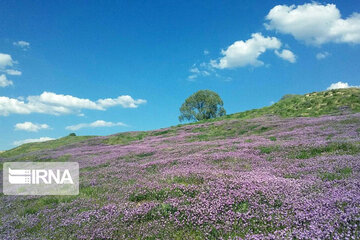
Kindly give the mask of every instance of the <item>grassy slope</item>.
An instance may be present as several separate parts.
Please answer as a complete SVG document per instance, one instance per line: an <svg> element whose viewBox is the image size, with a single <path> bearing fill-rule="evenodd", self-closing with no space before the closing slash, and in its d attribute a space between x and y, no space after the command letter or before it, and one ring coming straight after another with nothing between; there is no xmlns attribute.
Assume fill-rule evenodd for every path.
<svg viewBox="0 0 360 240"><path fill-rule="evenodd" d="M270 106L238 113L228 115L220 118L193 123L190 124L197 124L212 121L217 121L227 119L249 119L269 115L277 115L283 117L314 117L324 115L339 114L344 111L354 112L360 112L360 88L350 88L348 89L342 89L311 93L303 95L288 95L276 103ZM90 136L77 136L75 137L64 137L56 140L38 143L28 143L7 151L0 153L0 158L4 156L4 158L45 149L54 149L63 146L87 140L94 137ZM111 136L104 141L105 144L128 144L134 141L141 140L148 136L153 136L172 133L176 131L177 127L162 131L143 132L143 131L127 133L123 133ZM222 128L217 125L217 129Z"/></svg>
<svg viewBox="0 0 360 240"><path fill-rule="evenodd" d="M351 88L349 89L342 89L311 93L303 95L288 95L278 102L268 107L232 114L225 117L228 118L252 118L267 115L277 115L283 117L315 117L325 115L337 114L345 110L352 112L360 112L360 88Z"/></svg>
<svg viewBox="0 0 360 240"><path fill-rule="evenodd" d="M41 150L50 149L54 149L63 146L68 145L87 140L88 139L93 138L93 136L68 136L66 137L65 137L54 140L44 142L30 143L24 144L22 145L7 151L3 152L0 153L0 159L1 157L5 158L15 156L21 154L28 153Z"/></svg>

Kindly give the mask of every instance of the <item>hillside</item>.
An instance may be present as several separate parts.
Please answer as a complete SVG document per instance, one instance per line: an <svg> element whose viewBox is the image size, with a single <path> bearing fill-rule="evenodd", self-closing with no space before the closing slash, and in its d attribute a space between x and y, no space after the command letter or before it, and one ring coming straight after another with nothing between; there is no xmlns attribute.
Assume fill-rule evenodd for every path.
<svg viewBox="0 0 360 240"><path fill-rule="evenodd" d="M271 106L232 115L209 121L176 126L155 131L123 133L104 137L67 137L47 142L26 144L0 154L0 162L11 161L75 161L80 163L80 194L76 196L0 196L0 239L61 239L65 236L75 239L274 239L360 239L360 89L341 89L303 95L287 96Z"/></svg>
<svg viewBox="0 0 360 240"><path fill-rule="evenodd" d="M351 88L349 89L343 89L331 90L320 92L316 92L303 95L294 95L292 94L286 95L279 101L268 107L233 114L226 117L230 118L252 118L267 115L275 115L283 117L315 117L325 115L339 114L345 111L350 112L360 112L360 88Z"/></svg>
<svg viewBox="0 0 360 240"><path fill-rule="evenodd" d="M263 116L272 115L283 117L315 117L323 115L334 115L348 113L355 113L360 112L360 88L351 88L347 89L330 90L321 92L316 92L303 95L298 95L290 94L286 95L279 101L270 106L238 113L228 115L220 118L197 122L190 124L198 124L217 121L227 119L249 119ZM68 136L59 139L45 142L24 144L15 148L4 152L0 152L0 157L10 157L25 153L47 149L51 149L83 141L89 139L95 138L95 136L78 136L74 137ZM168 133L177 127L172 127L171 130L147 132L125 133L110 137L107 141L108 144L127 144L133 141L142 139L146 136L159 135Z"/></svg>

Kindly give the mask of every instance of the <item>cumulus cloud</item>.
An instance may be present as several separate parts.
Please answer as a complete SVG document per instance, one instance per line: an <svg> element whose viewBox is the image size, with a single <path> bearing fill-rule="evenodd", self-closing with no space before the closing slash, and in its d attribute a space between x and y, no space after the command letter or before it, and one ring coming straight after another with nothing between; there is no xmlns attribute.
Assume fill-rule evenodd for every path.
<svg viewBox="0 0 360 240"><path fill-rule="evenodd" d="M327 58L330 54L327 52L319 52L321 53L317 53L316 56L317 59L320 60Z"/></svg>
<svg viewBox="0 0 360 240"><path fill-rule="evenodd" d="M65 128L68 130L75 131L84 128L91 128L106 127L123 126L127 126L127 125L121 122L115 122L117 123L102 121L104 120L97 120L97 121L90 123L81 123L76 125L68 126Z"/></svg>
<svg viewBox="0 0 360 240"><path fill-rule="evenodd" d="M13 142L13 145L17 145L16 146L28 143L39 142L43 142L53 140L55 140L55 138L47 137L41 137L37 139L28 139L16 141Z"/></svg>
<svg viewBox="0 0 360 240"><path fill-rule="evenodd" d="M347 83L345 83L340 81L336 83L332 83L327 89L328 90L337 89L352 88L360 88L360 86L351 86Z"/></svg>
<svg viewBox="0 0 360 240"><path fill-rule="evenodd" d="M208 55L210 52L208 50L204 50L203 53L204 55Z"/></svg>
<svg viewBox="0 0 360 240"><path fill-rule="evenodd" d="M121 106L124 108L137 108L141 104L146 103L146 100L140 99L134 99L130 96L126 95L115 98L100 99L96 101L76 97L69 95L58 94L50 92L44 92L40 95L36 96L29 96L25 99L16 99L3 96L0 96L0 115L6 116L12 114L23 114L38 113L55 115L72 114L81 114L81 109L98 110L105 111L108 107Z"/></svg>
<svg viewBox="0 0 360 240"><path fill-rule="evenodd" d="M6 87L14 84L13 83L11 80L8 80L5 74L1 74L3 75L0 75L0 87ZM0 114L1 116L1 112Z"/></svg>
<svg viewBox="0 0 360 240"><path fill-rule="evenodd" d="M43 92L41 95L37 96L32 96L28 97L29 102L48 105L53 106L59 106L71 109L71 108L80 109L82 108L87 109L105 110L95 102L92 101L88 99L84 99L76 97L69 95L58 94L50 92Z"/></svg>
<svg viewBox="0 0 360 240"><path fill-rule="evenodd" d="M37 132L42 129L48 129L50 128L49 125L45 124L38 124L30 122L26 122L22 123L17 123L15 126L15 130L21 130L31 132Z"/></svg>
<svg viewBox="0 0 360 240"><path fill-rule="evenodd" d="M275 50L280 48L282 44L280 40L275 37L265 37L260 33L253 33L251 38L245 41L240 40L235 42L226 49L221 52L223 56L219 61L212 60L211 65L216 68L223 69L230 68L241 67L249 65L254 66L261 66L265 64L257 58L267 50L271 49Z"/></svg>
<svg viewBox="0 0 360 240"><path fill-rule="evenodd" d="M277 50L275 50L275 54L279 57L283 59L292 63L295 63L296 61L296 57L292 51L285 49L284 49L280 52Z"/></svg>
<svg viewBox="0 0 360 240"><path fill-rule="evenodd" d="M342 18L340 13L335 4L328 4L324 5L314 2L296 6L294 5L289 6L285 5L278 5L271 9L265 19L269 21L264 26L269 30L275 30L284 34L290 34L298 40L306 42L307 44L320 45L328 42L360 44L360 14L355 12L346 19Z"/></svg>
<svg viewBox="0 0 360 240"><path fill-rule="evenodd" d="M12 69L8 69L4 71L9 75L19 76L23 73L22 72L17 70Z"/></svg>
<svg viewBox="0 0 360 240"><path fill-rule="evenodd" d="M11 55L2 53L0 53L0 69L5 69L3 68L14 66L12 65L16 62L12 59Z"/></svg>
<svg viewBox="0 0 360 240"><path fill-rule="evenodd" d="M28 50L26 49L30 48L30 43L22 40L15 42L13 42L13 45L21 48L24 50Z"/></svg>

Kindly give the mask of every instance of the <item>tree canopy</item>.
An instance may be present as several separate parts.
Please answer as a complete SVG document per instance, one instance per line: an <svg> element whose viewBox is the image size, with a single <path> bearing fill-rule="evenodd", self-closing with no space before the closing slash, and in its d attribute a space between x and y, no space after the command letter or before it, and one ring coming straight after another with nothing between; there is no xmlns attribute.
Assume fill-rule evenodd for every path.
<svg viewBox="0 0 360 240"><path fill-rule="evenodd" d="M226 112L223 106L223 102L219 95L213 91L207 90L200 90L193 94L185 100L180 109L181 114L179 117L179 121L197 121L214 118L221 116L226 115Z"/></svg>

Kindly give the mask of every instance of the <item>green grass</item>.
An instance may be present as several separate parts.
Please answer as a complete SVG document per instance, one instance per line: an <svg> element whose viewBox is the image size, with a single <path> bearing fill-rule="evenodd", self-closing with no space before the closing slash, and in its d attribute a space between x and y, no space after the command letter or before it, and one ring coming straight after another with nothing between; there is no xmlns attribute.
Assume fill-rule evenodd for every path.
<svg viewBox="0 0 360 240"><path fill-rule="evenodd" d="M166 129L168 130L159 131L155 131L151 132L151 134L149 135L154 136L166 135L171 134L176 134L176 130L174 129Z"/></svg>
<svg viewBox="0 0 360 240"><path fill-rule="evenodd" d="M292 153L291 156L293 158L302 159L306 159L322 155L323 154L331 154L335 153L342 154L348 154L353 155L359 153L360 153L360 148L359 144L348 143L342 142L344 143L339 143L335 142L324 146L305 148L307 149L302 149L296 153Z"/></svg>
<svg viewBox="0 0 360 240"><path fill-rule="evenodd" d="M277 138L273 136L272 136L268 138L270 139L269 140L273 141L277 141Z"/></svg>
<svg viewBox="0 0 360 240"><path fill-rule="evenodd" d="M105 168L110 166L110 163L103 163L105 164L101 164L94 166L85 167L80 169L81 172L85 172L97 170L101 168Z"/></svg>
<svg viewBox="0 0 360 240"><path fill-rule="evenodd" d="M226 116L227 119L242 118L246 119L258 117L266 115L275 115L283 117L314 117L324 115L336 114L342 111L340 108L347 109L351 112L360 112L360 89L356 88L350 88L348 89L341 89L318 92L302 95L295 95L285 98L274 104L268 107L247 111Z"/></svg>
<svg viewBox="0 0 360 240"><path fill-rule="evenodd" d="M53 149L67 145L68 145L94 138L94 136L69 136L58 139L47 141L46 142L28 143L4 152L0 153L0 157L6 158L16 156L22 154L48 149Z"/></svg>
<svg viewBox="0 0 360 240"><path fill-rule="evenodd" d="M39 212L41 210L47 208L51 208L55 207L60 203L64 203L73 201L78 196L43 196L45 197L41 197L34 199L30 199L22 200L18 203L23 207L19 208L19 214L20 216L24 216L30 214L35 214Z"/></svg>
<svg viewBox="0 0 360 240"><path fill-rule="evenodd" d="M139 141L142 140L146 137L151 136L157 136L168 135L176 133L176 129L174 127L173 129L169 129L161 131L148 131L130 132L122 133L115 135L109 137L103 141L105 144L116 145L127 145L135 141Z"/></svg>
<svg viewBox="0 0 360 240"><path fill-rule="evenodd" d="M333 173L329 172L323 172L319 173L320 178L323 180L331 181L345 179L343 178L347 178L352 175L352 168L348 167L343 168L337 170L337 171Z"/></svg>
<svg viewBox="0 0 360 240"><path fill-rule="evenodd" d="M256 125L245 121L229 121L224 123L220 125L211 124L211 125L201 127L192 129L192 132L199 133L200 134L189 137L189 141L208 141L212 140L223 139L245 135L251 135L256 134L258 135L266 132L272 129L272 127Z"/></svg>
<svg viewBox="0 0 360 240"><path fill-rule="evenodd" d="M104 187L90 186L80 186L79 190L79 194L78 197L85 198L97 199L106 198L105 194L103 194L107 192L107 189L103 188Z"/></svg>
<svg viewBox="0 0 360 240"><path fill-rule="evenodd" d="M139 141L144 139L145 137L149 135L149 132L129 132L125 133L122 133L117 135L111 136L103 141L105 144L114 145L127 145L135 141Z"/></svg>
<svg viewBox="0 0 360 240"><path fill-rule="evenodd" d="M202 177L194 175L190 175L192 176L175 176L168 180L169 183L173 183L185 185L197 185L202 184L204 183L204 179Z"/></svg>
<svg viewBox="0 0 360 240"><path fill-rule="evenodd" d="M257 149L259 149L261 154L269 154L273 152L279 151L279 146L275 146L277 145L273 146L261 146Z"/></svg>
<svg viewBox="0 0 360 240"><path fill-rule="evenodd" d="M196 196L197 192L193 190L186 190L178 188L171 189L167 188L163 188L165 189L154 190L148 189L144 189L141 191L130 194L129 200L133 202L154 201L154 200L159 201L163 201L171 197L179 197L183 196L192 197L192 198Z"/></svg>
<svg viewBox="0 0 360 240"><path fill-rule="evenodd" d="M238 202L234 204L233 205L233 211L235 212L246 213L249 209L249 202L247 201L240 201L242 202Z"/></svg>

